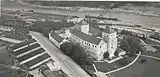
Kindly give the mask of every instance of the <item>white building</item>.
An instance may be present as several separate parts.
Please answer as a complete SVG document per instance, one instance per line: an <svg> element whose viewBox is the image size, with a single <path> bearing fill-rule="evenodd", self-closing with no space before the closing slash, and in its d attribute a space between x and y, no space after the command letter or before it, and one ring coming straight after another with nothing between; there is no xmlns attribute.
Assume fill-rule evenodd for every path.
<svg viewBox="0 0 160 77"><path fill-rule="evenodd" d="M65 33L64 34L62 34L66 36L64 37L63 38L52 31L51 32L50 34L49 32L49 38L52 42L56 44L56 46L60 48L60 45L67 40L64 39L69 39L70 41L74 43L78 43L84 48L85 48L88 53L93 57L98 60L104 59L103 58L103 54L106 52L110 53L109 54L109 58L111 58L115 56L114 54L117 48L117 34L114 30L109 27L110 28L105 28L107 29L103 32L102 32L99 30L89 26L88 22L87 24L83 19L79 24L76 25L76 27L68 29L65 29Z"/></svg>
<svg viewBox="0 0 160 77"><path fill-rule="evenodd" d="M57 34L52 31L49 33L49 38L59 49L60 47L60 45L66 41L68 40L66 40Z"/></svg>
<svg viewBox="0 0 160 77"><path fill-rule="evenodd" d="M80 21L84 19L85 18L74 18L72 19L68 19L67 22L79 23Z"/></svg>
<svg viewBox="0 0 160 77"><path fill-rule="evenodd" d="M77 43L78 43L83 47L89 52L91 56L98 60L104 59L103 58L103 54L106 52L110 53L109 54L109 58L115 57L114 56L114 54L116 50L117 46L117 36L116 32L112 29L111 28L107 28L104 32L101 32L102 36L101 37L99 36L95 36L94 34L90 33L90 29L89 24L88 24L84 21L82 21L81 24L77 25L77 29L67 30L66 32L66 36L67 34L68 38L70 38L72 42Z"/></svg>

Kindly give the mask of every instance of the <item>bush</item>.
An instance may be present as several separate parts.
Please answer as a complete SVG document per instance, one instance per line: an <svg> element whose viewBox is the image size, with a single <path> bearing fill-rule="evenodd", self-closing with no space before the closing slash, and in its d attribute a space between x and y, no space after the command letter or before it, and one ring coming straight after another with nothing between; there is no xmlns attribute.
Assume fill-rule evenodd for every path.
<svg viewBox="0 0 160 77"><path fill-rule="evenodd" d="M109 53L107 52L105 52L103 56L104 58L108 58L109 57Z"/></svg>
<svg viewBox="0 0 160 77"><path fill-rule="evenodd" d="M142 64L146 62L148 60L144 59L141 59L140 62Z"/></svg>
<svg viewBox="0 0 160 77"><path fill-rule="evenodd" d="M30 27L28 28L32 31L36 31L41 33L45 36L48 37L48 32L49 34L50 30L58 30L65 27L71 27L75 24L71 22L67 23L66 23L64 19L62 22L58 22L48 21L43 22L39 21L34 23L32 27Z"/></svg>
<svg viewBox="0 0 160 77"><path fill-rule="evenodd" d="M140 39L134 36L125 36L123 40L120 44L120 48L128 52L129 53L134 54L140 52L138 51L143 51Z"/></svg>
<svg viewBox="0 0 160 77"><path fill-rule="evenodd" d="M92 60L88 58L88 56L86 54L84 49L80 47L80 45L79 44L75 44L67 42L65 43L63 43L60 47L60 48L63 52L65 54L69 56L76 62L80 65L86 65L92 63Z"/></svg>

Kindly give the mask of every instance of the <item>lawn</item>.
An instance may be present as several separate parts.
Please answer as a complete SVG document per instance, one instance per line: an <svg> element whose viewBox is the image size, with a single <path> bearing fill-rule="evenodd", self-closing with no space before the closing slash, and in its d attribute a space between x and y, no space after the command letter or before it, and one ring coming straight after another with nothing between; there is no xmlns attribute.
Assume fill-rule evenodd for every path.
<svg viewBox="0 0 160 77"><path fill-rule="evenodd" d="M160 61L158 61L153 59L142 57L141 56L139 60L138 58L138 61L131 66L127 68L117 72L110 74L116 77L160 77L159 70L160 72L160 68L159 64L160 66ZM146 59L147 61L146 62L142 64L143 63L139 63L139 61L142 59Z"/></svg>
<svg viewBox="0 0 160 77"><path fill-rule="evenodd" d="M137 56L132 56L134 57L125 57L122 59L112 63L102 62L96 62L94 63L98 71L104 72L108 72L116 69L119 68L123 67L127 65L132 62L135 58Z"/></svg>

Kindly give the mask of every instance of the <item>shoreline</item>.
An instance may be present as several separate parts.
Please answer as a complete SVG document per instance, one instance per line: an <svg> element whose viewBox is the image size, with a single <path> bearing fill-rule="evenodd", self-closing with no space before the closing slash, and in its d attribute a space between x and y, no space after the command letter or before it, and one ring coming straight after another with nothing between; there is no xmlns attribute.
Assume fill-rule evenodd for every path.
<svg viewBox="0 0 160 77"><path fill-rule="evenodd" d="M26 2L21 2L19 3L30 5L35 7L46 8L50 9L48 8L53 9L60 10L75 11L83 12L87 11L85 12L90 11L97 11L108 12L106 11L113 12L121 12L132 13L144 16L145 16L160 17L160 13L153 12L149 11L143 12L145 11L135 10L137 11L133 10L125 10L121 8L108 9L94 8L85 7L81 7L75 6L77 7L71 7L57 6L45 6L33 4L25 3Z"/></svg>

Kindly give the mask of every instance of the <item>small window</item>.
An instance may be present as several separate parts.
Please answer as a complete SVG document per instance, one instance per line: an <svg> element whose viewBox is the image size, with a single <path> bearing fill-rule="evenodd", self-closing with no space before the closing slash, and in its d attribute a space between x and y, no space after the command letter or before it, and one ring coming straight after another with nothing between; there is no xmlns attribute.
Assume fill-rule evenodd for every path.
<svg viewBox="0 0 160 77"><path fill-rule="evenodd" d="M94 45L91 46L94 47Z"/></svg>
<svg viewBox="0 0 160 77"><path fill-rule="evenodd" d="M101 46L100 47L101 49Z"/></svg>

